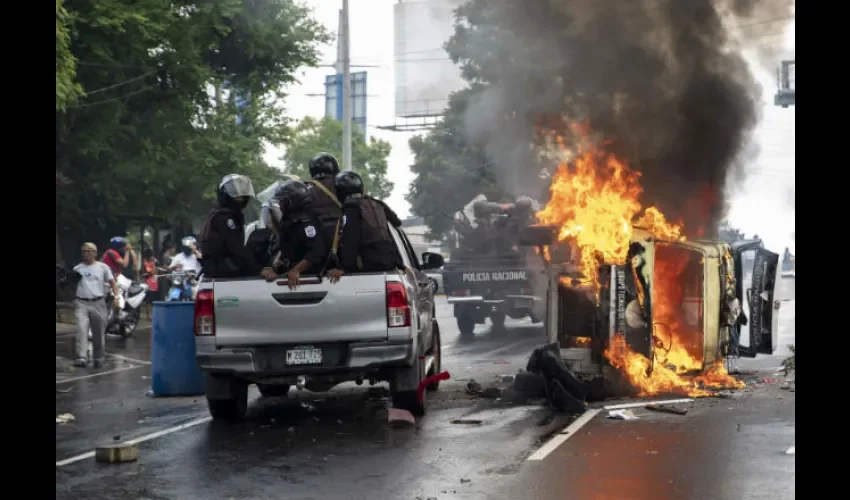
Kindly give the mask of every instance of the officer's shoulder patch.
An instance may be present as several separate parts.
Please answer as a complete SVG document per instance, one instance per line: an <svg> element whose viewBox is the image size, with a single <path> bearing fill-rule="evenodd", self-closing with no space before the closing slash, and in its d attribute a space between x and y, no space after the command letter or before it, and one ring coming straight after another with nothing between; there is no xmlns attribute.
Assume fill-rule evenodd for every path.
<svg viewBox="0 0 850 500"><path fill-rule="evenodd" d="M308 238L314 238L316 234L316 230L314 226L310 225L305 227L305 233Z"/></svg>
<svg viewBox="0 0 850 500"><path fill-rule="evenodd" d="M236 229L236 225L234 220L231 218L229 218L226 223L228 227L232 230L234 230Z"/></svg>

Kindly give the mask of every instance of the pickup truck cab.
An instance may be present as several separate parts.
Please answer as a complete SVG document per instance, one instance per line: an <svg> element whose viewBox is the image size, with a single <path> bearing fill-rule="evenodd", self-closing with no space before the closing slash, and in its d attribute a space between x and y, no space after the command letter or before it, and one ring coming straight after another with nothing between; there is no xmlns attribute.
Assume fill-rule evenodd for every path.
<svg viewBox="0 0 850 500"><path fill-rule="evenodd" d="M257 384L262 396L283 396L292 385L321 393L343 382L389 382L394 406L420 415L425 412L425 398L417 395L420 382L441 370L440 330L435 315L434 284L425 272L443 265L442 255L425 252L421 263L401 228L389 227L405 269L390 272L345 274L335 285L323 276L303 276L297 290L290 290L286 278L270 282L258 277L227 279L202 278L195 305L196 359L205 376L205 392L213 419L240 420L247 414L248 384ZM439 383L433 383L427 389L436 390Z"/></svg>

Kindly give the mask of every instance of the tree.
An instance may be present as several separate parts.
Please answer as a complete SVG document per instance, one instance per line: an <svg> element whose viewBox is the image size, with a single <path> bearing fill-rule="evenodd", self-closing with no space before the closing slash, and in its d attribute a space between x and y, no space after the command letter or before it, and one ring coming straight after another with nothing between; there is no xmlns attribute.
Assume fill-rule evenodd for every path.
<svg viewBox="0 0 850 500"><path fill-rule="evenodd" d="M56 110L64 109L66 105L75 101L82 91L80 86L76 81L76 61L70 50L69 16L63 5L63 0L56 0Z"/></svg>
<svg viewBox="0 0 850 500"><path fill-rule="evenodd" d="M272 182L277 172L262 161L263 141L280 143L287 137L288 123L273 98L280 98L300 67L317 65L317 45L328 40L327 32L310 17L309 10L292 0L144 0L117 2L110 0L64 0L68 18L72 20L69 52L78 62L76 78L87 97L60 108L60 10L57 6L57 102L56 133L57 169L75 182L57 195L58 217L61 227L83 233L94 224L103 227L120 214L145 214L178 223L192 221L210 207L218 180L227 173L246 173L259 185ZM235 96L239 96L248 103L238 110Z"/></svg>
<svg viewBox="0 0 850 500"><path fill-rule="evenodd" d="M405 199L411 204L412 213L421 216L429 230L429 238L439 239L452 229L453 213L481 192L491 199L502 197L504 193L497 184L494 171L485 153L481 148L467 142L462 133L464 112L468 101L468 96L473 90L467 89L452 95L443 120L426 136L415 136L408 142L415 157L411 170L416 176Z"/></svg>
<svg viewBox="0 0 850 500"><path fill-rule="evenodd" d="M291 137L287 143L285 154L281 159L285 162L286 172L298 176L303 179L309 179L308 165L311 158L320 152L327 152L340 159L342 155L342 122L326 117L318 120L310 117L304 117L292 131ZM340 165L342 169L351 168L362 176L367 192L379 199L389 198L394 184L387 179L388 157L392 149L388 142L372 137L367 142L363 133L356 127L352 127L352 158L353 166Z"/></svg>

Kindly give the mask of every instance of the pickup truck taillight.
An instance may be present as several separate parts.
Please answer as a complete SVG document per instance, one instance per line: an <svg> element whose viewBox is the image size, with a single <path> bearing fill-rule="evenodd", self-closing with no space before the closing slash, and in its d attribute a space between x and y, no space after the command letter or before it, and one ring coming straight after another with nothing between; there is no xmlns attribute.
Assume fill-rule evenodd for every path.
<svg viewBox="0 0 850 500"><path fill-rule="evenodd" d="M410 326L411 322L410 313L410 308L408 304L406 289L402 283L393 282L386 284L387 303L387 321L388 327L403 327Z"/></svg>
<svg viewBox="0 0 850 500"><path fill-rule="evenodd" d="M194 331L196 336L211 336L215 335L214 311L214 292L211 290L202 290L197 293L194 309Z"/></svg>

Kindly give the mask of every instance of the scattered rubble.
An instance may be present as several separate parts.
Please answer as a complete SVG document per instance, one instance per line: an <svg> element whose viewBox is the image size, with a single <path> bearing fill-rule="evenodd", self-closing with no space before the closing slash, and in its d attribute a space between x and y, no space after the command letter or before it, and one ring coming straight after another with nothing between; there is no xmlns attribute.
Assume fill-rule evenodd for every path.
<svg viewBox="0 0 850 500"><path fill-rule="evenodd" d="M644 407L648 410L657 412L673 414L678 415L686 415L689 410L671 406L666 406L654 404L649 404Z"/></svg>
<svg viewBox="0 0 850 500"><path fill-rule="evenodd" d="M63 424L73 422L76 420L74 415L69 413L63 413L65 414L61 414L56 417L56 423L59 424Z"/></svg>
<svg viewBox="0 0 850 500"><path fill-rule="evenodd" d="M619 409L617 410L610 410L608 413L607 418L611 419L620 420L637 420L638 416L634 414L631 410L627 409Z"/></svg>

